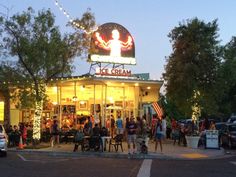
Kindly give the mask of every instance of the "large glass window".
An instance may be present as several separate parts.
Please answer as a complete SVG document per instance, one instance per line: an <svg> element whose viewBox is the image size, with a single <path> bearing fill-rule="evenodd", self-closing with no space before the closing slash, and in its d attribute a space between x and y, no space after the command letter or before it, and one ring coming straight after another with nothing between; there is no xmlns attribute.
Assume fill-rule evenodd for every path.
<svg viewBox="0 0 236 177"><path fill-rule="evenodd" d="M58 104L58 103L57 96L58 98L57 94L58 90L57 92L58 88L55 86L51 87L47 87L46 92L47 95L50 102L54 104Z"/></svg>
<svg viewBox="0 0 236 177"><path fill-rule="evenodd" d="M0 101L0 122L3 121L4 121L4 102L2 101Z"/></svg>
<svg viewBox="0 0 236 177"><path fill-rule="evenodd" d="M61 87L61 92L60 90L61 96L61 105L64 105L73 104L73 98L75 95L74 87L74 83L70 83L72 84L66 84L62 86Z"/></svg>

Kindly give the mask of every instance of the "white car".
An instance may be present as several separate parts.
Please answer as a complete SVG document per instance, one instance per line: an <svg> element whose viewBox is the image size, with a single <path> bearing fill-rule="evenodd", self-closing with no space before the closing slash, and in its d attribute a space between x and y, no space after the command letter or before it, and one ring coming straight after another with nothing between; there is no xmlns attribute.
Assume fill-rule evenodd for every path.
<svg viewBox="0 0 236 177"><path fill-rule="evenodd" d="M8 138L5 130L3 125L1 123L0 125L0 153L4 155L5 157L7 154L7 150Z"/></svg>

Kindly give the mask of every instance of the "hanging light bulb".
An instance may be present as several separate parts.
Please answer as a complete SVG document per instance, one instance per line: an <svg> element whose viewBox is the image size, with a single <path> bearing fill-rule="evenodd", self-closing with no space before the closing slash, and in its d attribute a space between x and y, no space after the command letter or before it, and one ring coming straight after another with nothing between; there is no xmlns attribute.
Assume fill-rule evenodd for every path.
<svg viewBox="0 0 236 177"><path fill-rule="evenodd" d="M78 101L78 100L77 96L73 96L72 101L74 102Z"/></svg>
<svg viewBox="0 0 236 177"><path fill-rule="evenodd" d="M76 80L74 83L74 95L76 96L73 96L72 101L74 102L78 101L78 97L76 95Z"/></svg>

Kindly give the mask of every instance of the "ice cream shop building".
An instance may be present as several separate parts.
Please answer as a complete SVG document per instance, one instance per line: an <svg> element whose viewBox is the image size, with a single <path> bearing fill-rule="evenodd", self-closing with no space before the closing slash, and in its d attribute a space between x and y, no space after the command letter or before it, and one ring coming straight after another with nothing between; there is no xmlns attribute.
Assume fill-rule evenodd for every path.
<svg viewBox="0 0 236 177"><path fill-rule="evenodd" d="M150 117L152 112L151 104L159 100L159 94L163 81L151 80L148 73L138 74L133 74L131 70L124 67L127 65L136 65L134 40L128 31L121 25L114 23L107 23L100 26L97 31L94 32L91 39L91 46L88 58L88 61L91 65L88 74L81 76L65 77L52 80L47 86L48 103L44 107L42 118L42 127L46 126L48 120L51 120L54 116L59 120L61 127L65 124L74 124L78 123L81 116L88 115L93 115L94 119L99 119L101 124L105 124L106 119L112 115L116 118L119 113L123 119L132 116L143 116ZM28 122L32 121L34 114L34 110L16 109L14 105L11 105L10 110L11 124L13 125L19 122ZM0 95L0 121L4 121L4 99Z"/></svg>

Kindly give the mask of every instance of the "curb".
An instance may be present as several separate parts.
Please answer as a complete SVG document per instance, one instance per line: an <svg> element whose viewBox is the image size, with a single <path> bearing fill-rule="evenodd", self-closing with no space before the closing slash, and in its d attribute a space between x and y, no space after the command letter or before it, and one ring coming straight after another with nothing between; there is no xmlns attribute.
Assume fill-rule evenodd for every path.
<svg viewBox="0 0 236 177"><path fill-rule="evenodd" d="M14 149L10 149L7 151L12 152L27 154L42 154L51 156L72 157L93 157L106 158L129 159L152 159L171 160L203 160L207 159L209 160L227 158L232 156L228 154L223 154L209 157L201 158L189 158L177 156L162 154L156 154L152 153L148 154L136 154L131 156L127 156L129 155L125 153L99 152L78 152L58 151L48 151L42 150L26 149L20 150Z"/></svg>
<svg viewBox="0 0 236 177"><path fill-rule="evenodd" d="M15 149L17 150L8 150L9 152L13 152L25 154L41 154L54 156L58 156L77 157L91 157L110 158L114 158L125 159L129 158L128 154L124 153L116 153L108 152L110 153L104 152L77 152L59 151L61 152L55 151L51 151L35 150L31 149L27 150L19 150ZM136 154L129 157L132 159L171 159L173 158L164 155L154 154L156 155L150 154Z"/></svg>

